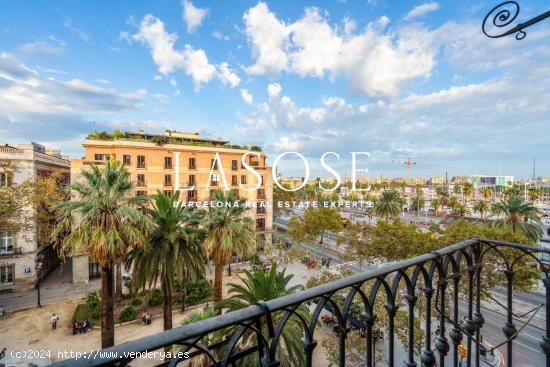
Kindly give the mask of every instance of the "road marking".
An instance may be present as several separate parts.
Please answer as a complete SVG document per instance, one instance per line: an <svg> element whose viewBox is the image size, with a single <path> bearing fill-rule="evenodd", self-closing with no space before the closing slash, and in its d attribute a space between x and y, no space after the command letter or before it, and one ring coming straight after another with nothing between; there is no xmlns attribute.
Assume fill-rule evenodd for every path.
<svg viewBox="0 0 550 367"><path fill-rule="evenodd" d="M517 341L514 341L514 343L522 346L526 348L535 352L540 353L541 351L542 350L538 350L530 347L524 344Z"/></svg>
<svg viewBox="0 0 550 367"><path fill-rule="evenodd" d="M527 333L523 333L525 332L519 334L521 335L525 335L538 341L542 341L543 340L539 337L534 336Z"/></svg>

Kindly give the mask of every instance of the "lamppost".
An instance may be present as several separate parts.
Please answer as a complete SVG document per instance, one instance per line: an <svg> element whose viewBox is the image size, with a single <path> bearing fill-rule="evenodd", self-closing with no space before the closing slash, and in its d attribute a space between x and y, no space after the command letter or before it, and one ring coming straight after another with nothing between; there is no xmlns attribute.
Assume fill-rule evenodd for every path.
<svg viewBox="0 0 550 367"><path fill-rule="evenodd" d="M37 256L35 267L37 280L36 282L37 294L37 307L41 308L40 288L41 272L43 266L42 257L40 254L39 256Z"/></svg>

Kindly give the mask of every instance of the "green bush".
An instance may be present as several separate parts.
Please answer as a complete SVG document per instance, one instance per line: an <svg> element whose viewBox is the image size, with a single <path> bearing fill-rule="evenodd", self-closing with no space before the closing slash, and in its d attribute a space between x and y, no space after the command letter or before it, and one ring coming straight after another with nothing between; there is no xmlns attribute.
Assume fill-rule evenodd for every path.
<svg viewBox="0 0 550 367"><path fill-rule="evenodd" d="M142 300L139 298L134 298L130 303L130 305L134 307L138 307L142 305Z"/></svg>
<svg viewBox="0 0 550 367"><path fill-rule="evenodd" d="M163 303L163 296L161 291L157 289L154 289L147 297L147 305L150 306L155 306L159 305Z"/></svg>
<svg viewBox="0 0 550 367"><path fill-rule="evenodd" d="M122 311L118 319L122 322L135 320L137 317L137 309L131 305L127 305Z"/></svg>

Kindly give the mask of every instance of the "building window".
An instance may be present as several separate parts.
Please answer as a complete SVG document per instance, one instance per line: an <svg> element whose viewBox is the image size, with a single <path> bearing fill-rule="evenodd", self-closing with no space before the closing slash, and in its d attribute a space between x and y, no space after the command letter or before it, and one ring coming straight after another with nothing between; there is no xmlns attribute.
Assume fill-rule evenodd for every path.
<svg viewBox="0 0 550 367"><path fill-rule="evenodd" d="M265 190L263 189L258 189L257 192L257 198L260 199L265 199Z"/></svg>
<svg viewBox="0 0 550 367"><path fill-rule="evenodd" d="M247 176L245 175L241 175L241 184L247 184Z"/></svg>
<svg viewBox="0 0 550 367"><path fill-rule="evenodd" d="M237 175L233 175L232 177L231 184L233 186L237 186L238 184L238 177Z"/></svg>
<svg viewBox="0 0 550 367"><path fill-rule="evenodd" d="M196 199L196 190L190 190L192 191L188 191L187 196L188 201Z"/></svg>
<svg viewBox="0 0 550 367"><path fill-rule="evenodd" d="M0 172L0 186L4 186L6 187L11 186L12 177L12 173L10 172Z"/></svg>
<svg viewBox="0 0 550 367"><path fill-rule="evenodd" d="M195 179L195 175L189 175L189 180L188 184L190 187L195 185L196 180Z"/></svg>
<svg viewBox="0 0 550 367"><path fill-rule="evenodd" d="M13 265L3 265L5 266L0 266L0 284L5 285L13 283L14 267Z"/></svg>
<svg viewBox="0 0 550 367"><path fill-rule="evenodd" d="M123 164L126 165L131 165L131 156L129 155L123 155Z"/></svg>
<svg viewBox="0 0 550 367"><path fill-rule="evenodd" d="M164 186L172 186L172 176L170 175L165 175L164 178Z"/></svg>
<svg viewBox="0 0 550 367"><path fill-rule="evenodd" d="M97 161L108 161L110 157L110 155L108 154L95 154L94 158L96 162Z"/></svg>
<svg viewBox="0 0 550 367"><path fill-rule="evenodd" d="M265 214L266 212L266 207L262 205L259 205L257 208L257 214Z"/></svg>
<svg viewBox="0 0 550 367"><path fill-rule="evenodd" d="M237 170L238 168L238 164L237 160L232 160L232 164L231 169L233 170Z"/></svg>
<svg viewBox="0 0 550 367"><path fill-rule="evenodd" d="M145 186L145 175L143 174L138 174L137 177L137 185L138 187L142 187Z"/></svg>
<svg viewBox="0 0 550 367"><path fill-rule="evenodd" d="M138 155L137 158L137 168L145 168L145 156L141 155Z"/></svg>
<svg viewBox="0 0 550 367"><path fill-rule="evenodd" d="M98 278L102 277L101 276L101 268L99 264L99 262L94 262L90 260L89 261L89 278L90 280Z"/></svg>
<svg viewBox="0 0 550 367"><path fill-rule="evenodd" d="M217 160L213 159L211 159L211 163L210 167L215 170L218 170L218 164Z"/></svg>
<svg viewBox="0 0 550 367"><path fill-rule="evenodd" d="M218 174L213 174L212 177L212 185L215 186L219 186L220 179L220 175Z"/></svg>
<svg viewBox="0 0 550 367"><path fill-rule="evenodd" d="M172 157L165 157L164 160L164 168L167 169L172 169Z"/></svg>
<svg viewBox="0 0 550 367"><path fill-rule="evenodd" d="M136 192L136 196L146 196L147 194L147 192L142 190L139 190Z"/></svg>
<svg viewBox="0 0 550 367"><path fill-rule="evenodd" d="M265 230L265 218L257 218L256 221L256 229L257 231L261 231Z"/></svg>
<svg viewBox="0 0 550 367"><path fill-rule="evenodd" d="M14 236L6 232L0 234L0 255L1 255L13 254Z"/></svg>
<svg viewBox="0 0 550 367"><path fill-rule="evenodd" d="M168 196L172 196L173 192L172 190L165 190L163 191L164 195Z"/></svg>
<svg viewBox="0 0 550 367"><path fill-rule="evenodd" d="M196 169L196 159L194 158L189 158L189 169Z"/></svg>

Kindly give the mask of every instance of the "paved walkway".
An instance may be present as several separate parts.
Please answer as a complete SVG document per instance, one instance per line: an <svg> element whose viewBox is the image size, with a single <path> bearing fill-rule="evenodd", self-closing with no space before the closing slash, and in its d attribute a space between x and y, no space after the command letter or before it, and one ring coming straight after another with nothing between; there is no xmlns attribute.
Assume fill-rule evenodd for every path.
<svg viewBox="0 0 550 367"><path fill-rule="evenodd" d="M74 284L70 282L70 272L62 272L60 266L45 278L41 283L41 304L44 305L65 300L69 300L80 299L90 292L99 289L101 284L100 279L95 279L87 283L82 283ZM37 289L31 291L10 293L6 294L0 294L0 305L5 306L8 311L17 311L32 308L37 306Z"/></svg>

